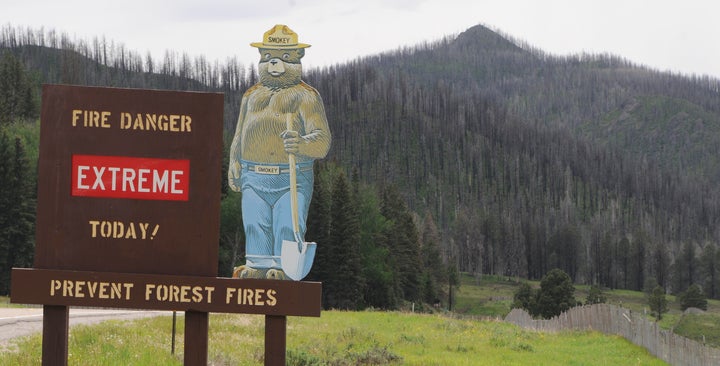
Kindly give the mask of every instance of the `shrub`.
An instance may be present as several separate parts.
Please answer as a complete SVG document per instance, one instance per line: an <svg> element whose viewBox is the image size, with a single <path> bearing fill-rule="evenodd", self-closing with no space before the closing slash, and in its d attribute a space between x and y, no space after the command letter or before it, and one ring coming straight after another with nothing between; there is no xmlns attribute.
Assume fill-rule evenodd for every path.
<svg viewBox="0 0 720 366"><path fill-rule="evenodd" d="M589 290L586 299L586 304L590 305L595 304L604 303L607 301L607 297L599 286L592 285Z"/></svg>
<svg viewBox="0 0 720 366"><path fill-rule="evenodd" d="M653 313L658 321L662 319L662 314L668 311L668 302L665 296L665 290L660 286L656 286L648 296L648 304L652 313Z"/></svg>
<svg viewBox="0 0 720 366"><path fill-rule="evenodd" d="M516 291L513 296L513 308L520 308L526 310L531 315L535 316L537 312L536 309L536 298L537 294L535 292L527 282L525 282L520 285Z"/></svg>
<svg viewBox="0 0 720 366"><path fill-rule="evenodd" d="M698 308L703 310L707 310L708 302L707 304L707 299L699 285L693 284L684 292L680 294L679 299L681 304L681 308L683 311L691 307Z"/></svg>
<svg viewBox="0 0 720 366"><path fill-rule="evenodd" d="M574 295L575 289L568 274L559 269L553 269L545 275L541 281L540 288L538 292L536 301L537 313L546 319L552 318L577 305Z"/></svg>

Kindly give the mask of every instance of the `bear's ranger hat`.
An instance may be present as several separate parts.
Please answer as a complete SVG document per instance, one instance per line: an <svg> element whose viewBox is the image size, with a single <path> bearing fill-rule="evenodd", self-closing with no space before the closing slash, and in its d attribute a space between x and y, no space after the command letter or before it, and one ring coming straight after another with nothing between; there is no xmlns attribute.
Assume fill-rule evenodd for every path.
<svg viewBox="0 0 720 366"><path fill-rule="evenodd" d="M271 49L294 49L311 47L311 45L298 42L298 37L297 33L293 32L287 25L277 24L271 29L264 33L262 42L254 42L250 44L253 47Z"/></svg>

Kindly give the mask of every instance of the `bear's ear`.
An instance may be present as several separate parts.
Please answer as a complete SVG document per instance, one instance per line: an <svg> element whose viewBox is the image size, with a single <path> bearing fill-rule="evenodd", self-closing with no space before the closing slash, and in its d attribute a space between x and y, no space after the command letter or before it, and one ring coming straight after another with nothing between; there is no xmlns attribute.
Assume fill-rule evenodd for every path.
<svg viewBox="0 0 720 366"><path fill-rule="evenodd" d="M300 48L296 50L298 59L303 58L305 54L305 50L304 48Z"/></svg>

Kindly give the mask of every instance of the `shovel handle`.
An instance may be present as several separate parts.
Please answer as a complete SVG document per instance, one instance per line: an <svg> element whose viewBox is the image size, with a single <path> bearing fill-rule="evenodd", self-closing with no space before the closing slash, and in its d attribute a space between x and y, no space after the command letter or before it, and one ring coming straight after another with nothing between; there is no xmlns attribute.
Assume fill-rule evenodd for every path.
<svg viewBox="0 0 720 366"><path fill-rule="evenodd" d="M296 238L299 237L299 232L298 201L297 182L296 159L295 154L291 153L288 153L290 180L290 188L291 210L292 222L293 228ZM288 131L292 130L293 113L288 113L286 116L286 125Z"/></svg>

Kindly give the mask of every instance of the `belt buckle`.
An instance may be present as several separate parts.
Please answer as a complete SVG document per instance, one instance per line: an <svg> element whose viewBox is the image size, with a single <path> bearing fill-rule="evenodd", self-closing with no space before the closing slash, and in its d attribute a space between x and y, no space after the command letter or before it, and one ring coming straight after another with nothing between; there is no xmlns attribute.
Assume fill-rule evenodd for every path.
<svg viewBox="0 0 720 366"><path fill-rule="evenodd" d="M280 167L278 166L273 166L255 165L254 167L254 171L259 174L276 175L280 174Z"/></svg>

